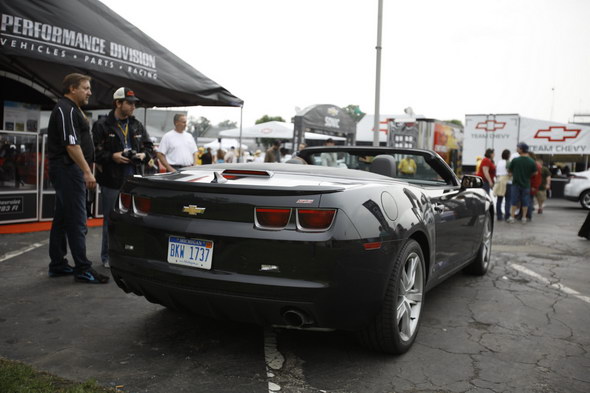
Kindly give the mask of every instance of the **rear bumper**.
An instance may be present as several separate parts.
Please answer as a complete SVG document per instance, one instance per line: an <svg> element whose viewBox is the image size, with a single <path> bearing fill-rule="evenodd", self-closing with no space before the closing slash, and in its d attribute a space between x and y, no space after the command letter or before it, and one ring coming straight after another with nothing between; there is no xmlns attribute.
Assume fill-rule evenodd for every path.
<svg viewBox="0 0 590 393"><path fill-rule="evenodd" d="M228 271L206 270L174 265L163 261L132 257L111 250L110 258L111 272L118 286L125 291L134 293L152 302L176 309L216 318L267 325L288 325L284 312L294 310L308 317L305 327L357 330L366 325L380 310L387 285L392 257L381 250L371 251L361 259L350 253L350 260L326 261L337 265L332 278L319 280L283 278L271 275L240 274Z"/></svg>

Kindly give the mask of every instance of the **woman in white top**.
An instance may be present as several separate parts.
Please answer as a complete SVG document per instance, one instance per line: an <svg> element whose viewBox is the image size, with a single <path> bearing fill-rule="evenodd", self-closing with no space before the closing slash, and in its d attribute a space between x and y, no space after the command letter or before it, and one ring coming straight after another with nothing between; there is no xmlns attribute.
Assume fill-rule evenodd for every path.
<svg viewBox="0 0 590 393"><path fill-rule="evenodd" d="M496 182L493 189L494 194L497 196L496 206L497 220L501 221L508 218L510 215L510 191L511 185L509 184L511 177L507 170L508 163L510 158L510 151L506 148L502 153L501 158L496 167ZM505 201L504 208L504 215L502 212L502 204L503 200Z"/></svg>

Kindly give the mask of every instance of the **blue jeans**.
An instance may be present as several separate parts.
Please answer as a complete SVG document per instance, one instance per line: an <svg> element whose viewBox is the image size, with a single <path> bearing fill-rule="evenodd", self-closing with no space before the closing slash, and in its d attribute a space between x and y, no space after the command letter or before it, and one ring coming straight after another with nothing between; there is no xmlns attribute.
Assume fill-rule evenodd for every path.
<svg viewBox="0 0 590 393"><path fill-rule="evenodd" d="M86 206L86 187L81 169L75 164L67 165L60 161L50 162L49 175L56 192L54 216L50 233L49 244L49 253L50 259L49 270L58 270L66 265L64 259L67 253L67 247L69 243L71 256L75 265L74 273L81 273L90 269L92 263L86 256L87 213Z"/></svg>
<svg viewBox="0 0 590 393"><path fill-rule="evenodd" d="M117 198L120 190L101 186L101 187L103 218L102 240L101 253L101 260L103 263L109 261L108 252L109 245L108 232L108 227L110 220L110 213L113 209L117 200Z"/></svg>
<svg viewBox="0 0 590 393"><path fill-rule="evenodd" d="M511 189L511 205L514 206L528 207L530 204L530 188L521 187L515 184L512 184Z"/></svg>

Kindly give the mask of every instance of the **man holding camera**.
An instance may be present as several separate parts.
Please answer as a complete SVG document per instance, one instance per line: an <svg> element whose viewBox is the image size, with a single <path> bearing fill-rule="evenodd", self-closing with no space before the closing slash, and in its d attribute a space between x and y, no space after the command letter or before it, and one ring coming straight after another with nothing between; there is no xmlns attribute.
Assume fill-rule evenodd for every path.
<svg viewBox="0 0 590 393"><path fill-rule="evenodd" d="M108 232L109 214L116 202L119 191L127 177L137 174L143 174L144 165L154 157L153 143L144 127L133 115L136 104L139 100L133 91L125 87L121 87L113 93L113 108L107 116L99 119L94 125L92 131L95 149L96 177L101 189L104 220L102 238L101 259L104 267L109 268L108 255Z"/></svg>

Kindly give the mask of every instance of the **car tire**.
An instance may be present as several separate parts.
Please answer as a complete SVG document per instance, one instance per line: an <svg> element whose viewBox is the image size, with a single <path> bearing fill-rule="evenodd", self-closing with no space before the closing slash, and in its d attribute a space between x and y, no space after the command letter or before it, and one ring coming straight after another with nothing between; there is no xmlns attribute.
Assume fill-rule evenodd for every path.
<svg viewBox="0 0 590 393"><path fill-rule="evenodd" d="M590 210L590 190L587 190L583 192L580 197L580 203L583 208L587 210Z"/></svg>
<svg viewBox="0 0 590 393"><path fill-rule="evenodd" d="M487 213L484 220L482 237L480 246L476 255L472 262L468 266L464 268L464 272L468 274L481 276L486 274L490 266L493 230L493 221L490 213Z"/></svg>
<svg viewBox="0 0 590 393"><path fill-rule="evenodd" d="M362 344L373 350L394 354L402 354L409 350L415 339L419 328L421 313L425 297L425 264L422 249L416 241L410 239L402 248L394 264L389 280L381 311L369 325L359 333L359 338Z"/></svg>

